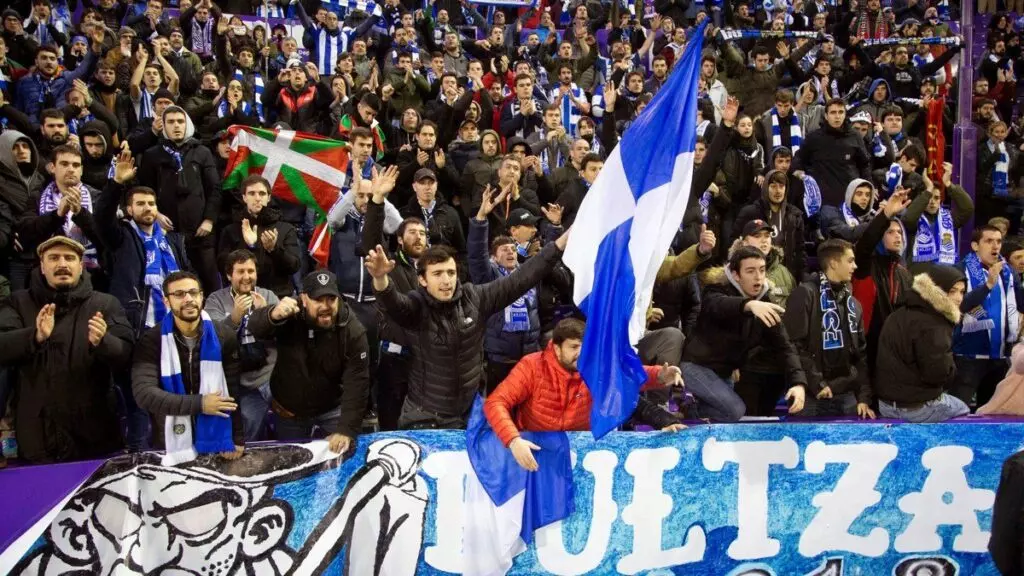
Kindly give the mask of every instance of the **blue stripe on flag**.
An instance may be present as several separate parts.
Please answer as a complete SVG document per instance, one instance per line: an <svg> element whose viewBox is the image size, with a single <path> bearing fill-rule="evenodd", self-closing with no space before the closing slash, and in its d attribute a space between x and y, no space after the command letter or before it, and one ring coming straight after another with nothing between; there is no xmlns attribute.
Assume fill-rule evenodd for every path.
<svg viewBox="0 0 1024 576"><path fill-rule="evenodd" d="M657 271L682 220L692 176L696 132L697 90L706 19L698 28L669 79L642 114L629 127L582 204L563 260L576 275L574 299L588 320L578 364L580 372L592 395L591 430L597 439L619 426L633 413L646 376L635 348L644 328L644 320Z"/></svg>
<svg viewBox="0 0 1024 576"><path fill-rule="evenodd" d="M571 466L569 441L566 432L538 432L520 431L523 438L539 446L541 450L533 452L539 469L531 473L520 467L509 450L496 435L483 414L483 399L478 395L472 409L466 432L468 457L479 481L496 506L502 506L519 493L525 490L520 537L527 544L531 543L535 529L568 517L574 510L574 489Z"/></svg>

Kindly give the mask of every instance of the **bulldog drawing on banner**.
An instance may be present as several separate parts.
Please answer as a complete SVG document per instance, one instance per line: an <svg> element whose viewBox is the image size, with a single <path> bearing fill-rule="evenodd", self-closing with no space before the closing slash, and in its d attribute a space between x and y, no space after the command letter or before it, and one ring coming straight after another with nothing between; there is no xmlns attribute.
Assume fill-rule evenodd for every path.
<svg viewBox="0 0 1024 576"><path fill-rule="evenodd" d="M419 474L420 446L406 439L391 438L374 441L367 449L365 463L351 475L343 491L335 489L328 492L341 495L311 530L296 531L310 534L298 550L288 546L296 515L292 507L304 505L277 497L274 488L340 467L344 460L328 450L326 442L249 448L241 459L229 462L211 455L177 467L161 467L159 454L149 453L116 458L106 462L66 504L42 535L43 543L24 557L12 573L22 575L90 574L108 576L146 574L189 574L199 576L267 575L309 576L324 573L340 553L344 574L401 576L415 574L418 557L407 552L420 549L429 494ZM350 550L365 551L350 557ZM377 554L364 553L376 546Z"/></svg>

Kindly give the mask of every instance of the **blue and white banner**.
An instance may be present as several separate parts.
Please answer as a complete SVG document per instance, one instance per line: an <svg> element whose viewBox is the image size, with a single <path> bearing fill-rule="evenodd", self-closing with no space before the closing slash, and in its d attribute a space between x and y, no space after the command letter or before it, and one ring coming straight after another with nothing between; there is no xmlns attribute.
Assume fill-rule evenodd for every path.
<svg viewBox="0 0 1024 576"><path fill-rule="evenodd" d="M473 4L503 6L523 8L534 8L537 4L537 0L468 0Z"/></svg>
<svg viewBox="0 0 1024 576"><path fill-rule="evenodd" d="M1024 424L983 422L922 425L883 423L706 425L674 433L612 433L596 443L589 433L570 433L575 512L566 519L540 529L526 551L515 559L511 574L702 574L718 576L883 576L993 576L998 574L986 550L1001 462L1021 448ZM129 455L102 462L8 469L0 472L4 506L0 506L0 573L22 575L84 573L105 575L146 574L176 569L195 574L335 574L404 576L462 573L465 520L464 483L470 468L462 430L363 435L354 454L342 459L328 451L325 442L251 447L235 462L208 455L175 467L162 467L158 454Z"/></svg>

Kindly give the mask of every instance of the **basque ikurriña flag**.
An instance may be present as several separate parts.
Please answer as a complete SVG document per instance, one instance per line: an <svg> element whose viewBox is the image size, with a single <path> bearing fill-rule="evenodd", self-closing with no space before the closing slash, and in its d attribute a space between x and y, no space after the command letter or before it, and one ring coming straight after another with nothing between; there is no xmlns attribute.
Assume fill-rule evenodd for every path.
<svg viewBox="0 0 1024 576"><path fill-rule="evenodd" d="M628 128L586 196L578 212L563 259L575 275L574 301L588 319L577 367L592 396L591 429L597 439L621 425L635 411L640 390L647 378L635 347L645 330L645 320L656 274L683 219L691 184L696 133L697 95L705 21L697 28L669 79L640 116Z"/></svg>
<svg viewBox="0 0 1024 576"><path fill-rule="evenodd" d="M229 130L233 138L223 185L225 189L237 186L250 174L260 174L270 182L272 196L286 202L304 205L316 213L316 226L309 245L309 252L321 268L326 267L330 246L330 229L326 222L327 213L338 199L342 188L346 186L349 155L348 146L343 142L312 134L287 130L272 130L233 125Z"/></svg>

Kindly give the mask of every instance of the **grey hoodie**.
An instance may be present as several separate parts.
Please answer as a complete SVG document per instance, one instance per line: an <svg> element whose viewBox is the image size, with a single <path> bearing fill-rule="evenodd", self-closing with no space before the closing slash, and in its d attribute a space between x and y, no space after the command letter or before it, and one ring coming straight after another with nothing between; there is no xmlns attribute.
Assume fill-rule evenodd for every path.
<svg viewBox="0 0 1024 576"><path fill-rule="evenodd" d="M14 217L18 218L28 210L35 210L35 206L29 206L31 197L42 189L44 182L43 177L34 169L28 177L23 175L14 159L13 147L16 142L23 139L27 141L32 151L31 166L35 167L38 163L39 157L38 149L32 139L19 131L9 130L0 134L0 196L10 204Z"/></svg>

